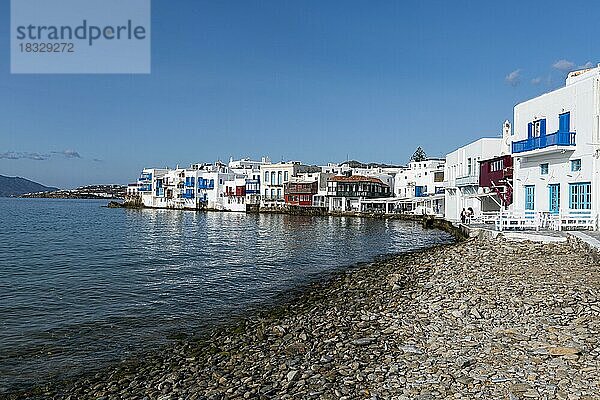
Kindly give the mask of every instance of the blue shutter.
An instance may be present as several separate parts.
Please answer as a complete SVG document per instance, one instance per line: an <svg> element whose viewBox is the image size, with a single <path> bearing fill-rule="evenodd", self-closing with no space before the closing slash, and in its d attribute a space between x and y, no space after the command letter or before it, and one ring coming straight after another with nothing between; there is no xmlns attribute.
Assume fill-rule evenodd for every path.
<svg viewBox="0 0 600 400"><path fill-rule="evenodd" d="M546 134L546 119L541 119L540 122L540 136L545 136Z"/></svg>
<svg viewBox="0 0 600 400"><path fill-rule="evenodd" d="M532 130L533 124L531 123L532 122L528 123L528 138L531 138L532 137L532 133L533 129Z"/></svg>
<svg viewBox="0 0 600 400"><path fill-rule="evenodd" d="M562 132L570 132L570 112L568 112L559 115L559 131Z"/></svg>

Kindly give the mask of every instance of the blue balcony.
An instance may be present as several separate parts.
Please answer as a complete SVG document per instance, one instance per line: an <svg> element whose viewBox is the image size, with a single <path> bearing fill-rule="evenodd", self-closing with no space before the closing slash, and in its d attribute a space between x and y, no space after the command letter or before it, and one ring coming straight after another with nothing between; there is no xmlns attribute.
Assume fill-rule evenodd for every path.
<svg viewBox="0 0 600 400"><path fill-rule="evenodd" d="M185 199L194 199L194 197L195 197L193 192L187 192L182 195L182 197Z"/></svg>
<svg viewBox="0 0 600 400"><path fill-rule="evenodd" d="M214 181L213 179L207 180L209 179L205 179L199 178L198 181L198 189L214 189Z"/></svg>
<svg viewBox="0 0 600 400"><path fill-rule="evenodd" d="M138 187L138 191L141 192L152 192L152 186L151 184L149 185L141 185Z"/></svg>
<svg viewBox="0 0 600 400"><path fill-rule="evenodd" d="M575 146L575 132L556 132L551 134L534 137L512 143L512 153L521 153L540 149L544 149L553 146Z"/></svg>
<svg viewBox="0 0 600 400"><path fill-rule="evenodd" d="M139 182L145 182L152 181L152 174L150 173L142 173L138 179Z"/></svg>

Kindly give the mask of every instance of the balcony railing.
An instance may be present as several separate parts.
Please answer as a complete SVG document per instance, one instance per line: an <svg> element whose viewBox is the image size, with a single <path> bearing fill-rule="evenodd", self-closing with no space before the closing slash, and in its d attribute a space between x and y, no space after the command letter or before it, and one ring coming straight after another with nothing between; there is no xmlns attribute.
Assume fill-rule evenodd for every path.
<svg viewBox="0 0 600 400"><path fill-rule="evenodd" d="M214 181L213 183L205 182L199 182L198 185L198 189L214 189Z"/></svg>
<svg viewBox="0 0 600 400"><path fill-rule="evenodd" d="M556 133L537 137L533 137L512 143L512 153L519 153L546 148L552 146L575 146L575 132L554 132Z"/></svg>
<svg viewBox="0 0 600 400"><path fill-rule="evenodd" d="M475 175L466 175L468 176L457 177L455 180L455 185L458 187L467 186L478 185L479 181L479 177Z"/></svg>

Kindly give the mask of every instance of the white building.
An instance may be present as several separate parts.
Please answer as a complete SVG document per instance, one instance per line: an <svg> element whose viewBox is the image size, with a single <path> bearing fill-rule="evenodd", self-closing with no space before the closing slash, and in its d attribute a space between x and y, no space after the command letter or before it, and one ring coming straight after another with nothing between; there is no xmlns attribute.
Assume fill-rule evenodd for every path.
<svg viewBox="0 0 600 400"><path fill-rule="evenodd" d="M320 172L316 172L311 172L299 173L296 179L292 179L291 182L301 183L304 182L317 182L317 192L312 195L312 207L319 207L328 208L327 183L329 179L336 175L333 173Z"/></svg>
<svg viewBox="0 0 600 400"><path fill-rule="evenodd" d="M142 171L137 181L138 187L138 193L141 199L142 203L145 207L166 207L167 205L164 199L165 194L163 184L162 186L163 178L168 171L168 169L163 169L147 168Z"/></svg>
<svg viewBox="0 0 600 400"><path fill-rule="evenodd" d="M336 175L345 175L343 176L357 175L378 178L389 187L392 193L394 193L395 178L397 174L401 173L409 167L399 166L387 166L389 165L375 163L367 164L360 163L356 161L348 161L340 164L330 163L320 167L323 173L328 173Z"/></svg>
<svg viewBox="0 0 600 400"><path fill-rule="evenodd" d="M394 175L393 196L402 200L398 203L397 210L404 212L411 212L421 214L430 214L441 215L444 211L444 159L431 158L423 161L411 161L406 168L400 170Z"/></svg>
<svg viewBox="0 0 600 400"><path fill-rule="evenodd" d="M321 168L304 165L296 161L282 162L274 164L264 164L260 166L261 188L262 197L261 202L261 207L282 207L285 205L284 190L284 185L289 182L291 178L296 176L301 173L312 172L319 172Z"/></svg>
<svg viewBox="0 0 600 400"><path fill-rule="evenodd" d="M247 179L245 175L235 175L233 179L229 179L224 182L224 188L223 209L229 211L245 212L247 203L246 194L246 181Z"/></svg>
<svg viewBox="0 0 600 400"><path fill-rule="evenodd" d="M241 176L245 177L246 181L245 194L245 204L257 205L260 204L261 194L260 190L261 182L261 175L260 167L263 165L269 165L271 162L269 157L263 157L260 161L251 160L247 158L236 160L230 159L228 166L231 172L235 173L237 177Z"/></svg>
<svg viewBox="0 0 600 400"><path fill-rule="evenodd" d="M512 154L514 158L514 209L530 216L535 214L536 218L558 220L559 227L592 227L596 230L599 208L600 188L598 159L600 155L600 67L568 73L565 86L553 91L516 105L514 109L514 133L512 137Z"/></svg>
<svg viewBox="0 0 600 400"><path fill-rule="evenodd" d="M499 210L499 206L494 208L492 199L482 197L484 191L479 187L480 161L490 159L501 155L502 149L502 138L481 138L450 153L446 156L445 169L445 218L451 221L459 221L462 210L471 208L474 212L475 216L479 216L482 211L482 201L495 210Z"/></svg>
<svg viewBox="0 0 600 400"><path fill-rule="evenodd" d="M373 199L384 200L391 195L391 191L389 187L378 178L358 175L342 176L337 175L328 179L327 186L327 198L328 210L331 212L355 212L368 211L367 206L371 211L374 206ZM376 203L384 213L386 210L386 203ZM366 201L366 205L362 204Z"/></svg>
<svg viewBox="0 0 600 400"><path fill-rule="evenodd" d="M394 184L394 196L402 198L407 198L422 197L438 193L444 188L444 168L445 160L432 158L422 161L411 161L406 168L400 171L395 175Z"/></svg>

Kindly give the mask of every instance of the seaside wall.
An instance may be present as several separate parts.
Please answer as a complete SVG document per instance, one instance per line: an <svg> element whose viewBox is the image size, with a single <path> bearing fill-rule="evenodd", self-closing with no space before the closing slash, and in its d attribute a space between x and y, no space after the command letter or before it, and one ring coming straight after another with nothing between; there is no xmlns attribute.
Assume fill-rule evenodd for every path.
<svg viewBox="0 0 600 400"><path fill-rule="evenodd" d="M336 216L369 218L384 219L394 219L417 222L427 229L439 229L449 233L454 236L457 241L462 241L470 237L479 236L479 233L475 233L467 227L461 224L455 224L445 219L429 215L413 214L387 214L375 213L353 212L330 212L324 207L308 207L294 206L272 207L261 207L256 204L250 204L246 206L246 213L262 213L317 216ZM144 208L140 201L127 201L121 205L127 208ZM224 210L196 209L198 211L226 211Z"/></svg>

